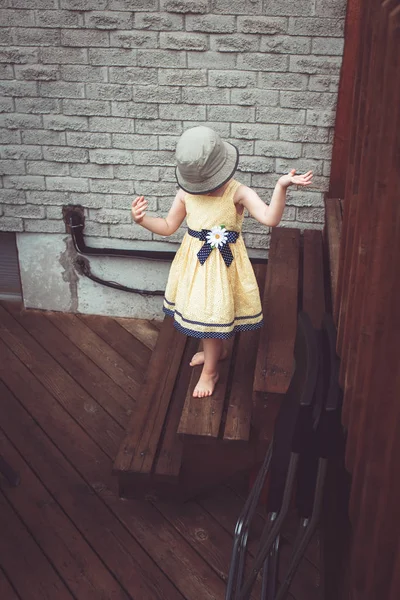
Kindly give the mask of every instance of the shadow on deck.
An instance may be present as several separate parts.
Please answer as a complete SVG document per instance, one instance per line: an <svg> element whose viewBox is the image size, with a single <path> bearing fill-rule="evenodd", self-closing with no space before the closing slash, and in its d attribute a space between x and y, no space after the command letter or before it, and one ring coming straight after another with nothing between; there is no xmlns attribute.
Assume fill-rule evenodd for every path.
<svg viewBox="0 0 400 600"><path fill-rule="evenodd" d="M4 479L0 479L0 597L4 600L84 600L104 598L146 600L223 600L231 552L234 527L248 491L246 473L232 481L183 504L163 502L152 496L143 500L123 501L117 495L117 480L112 475L112 465L130 415L140 400L139 389L158 335L158 324L147 321L21 310L19 305L1 303L0 311L0 454L20 472L21 485L11 488ZM318 542L316 538L309 548L292 585L290 599L315 600L319 597ZM295 531L295 519L289 519L284 532L281 556L281 570L285 568ZM264 519L262 506L250 546L250 554L254 555ZM252 598L258 598L256 587Z"/></svg>

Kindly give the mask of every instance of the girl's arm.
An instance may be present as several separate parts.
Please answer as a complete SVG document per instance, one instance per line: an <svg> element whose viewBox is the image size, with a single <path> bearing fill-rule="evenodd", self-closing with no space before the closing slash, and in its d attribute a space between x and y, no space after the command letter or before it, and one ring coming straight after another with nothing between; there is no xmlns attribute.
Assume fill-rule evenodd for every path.
<svg viewBox="0 0 400 600"><path fill-rule="evenodd" d="M134 221L138 224L152 232L162 236L170 236L180 227L186 215L186 210L184 202L184 192L180 189L176 195L168 214L166 218L158 217L151 217L146 215L148 204L144 197L142 196L137 197L132 203L132 216Z"/></svg>
<svg viewBox="0 0 400 600"><path fill-rule="evenodd" d="M295 170L291 170L289 174L281 177L276 184L269 206L265 204L254 190L245 186L240 186L237 191L235 197L235 201L243 205L255 219L267 226L273 227L278 225L282 217L285 205L287 188L291 185L309 186L312 182L312 172L310 171L303 175L295 176Z"/></svg>

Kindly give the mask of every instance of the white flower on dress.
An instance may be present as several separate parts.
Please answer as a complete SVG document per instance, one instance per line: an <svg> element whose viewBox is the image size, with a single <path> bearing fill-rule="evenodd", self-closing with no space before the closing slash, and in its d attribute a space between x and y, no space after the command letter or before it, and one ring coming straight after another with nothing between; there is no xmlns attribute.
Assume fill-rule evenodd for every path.
<svg viewBox="0 0 400 600"><path fill-rule="evenodd" d="M213 248L217 248L221 247L225 245L228 237L228 233L224 226L214 226L207 235L207 241L211 246Z"/></svg>

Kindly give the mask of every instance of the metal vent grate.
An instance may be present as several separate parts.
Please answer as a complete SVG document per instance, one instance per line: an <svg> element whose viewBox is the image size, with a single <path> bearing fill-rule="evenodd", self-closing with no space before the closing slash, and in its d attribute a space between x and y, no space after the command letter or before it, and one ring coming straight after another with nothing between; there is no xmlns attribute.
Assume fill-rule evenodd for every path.
<svg viewBox="0 0 400 600"><path fill-rule="evenodd" d="M18 256L16 242L16 237L14 233L2 233L0 235L0 299L21 299L22 295L19 270Z"/></svg>

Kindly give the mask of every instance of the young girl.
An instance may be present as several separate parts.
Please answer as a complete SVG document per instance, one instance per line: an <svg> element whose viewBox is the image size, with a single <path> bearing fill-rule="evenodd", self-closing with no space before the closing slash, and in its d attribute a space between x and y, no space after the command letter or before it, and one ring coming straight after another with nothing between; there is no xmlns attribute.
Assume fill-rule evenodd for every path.
<svg viewBox="0 0 400 600"><path fill-rule="evenodd" d="M286 190L291 184L306 186L311 185L312 171L295 177L295 169L278 179L269 207L262 201L255 191L233 179L239 157L237 148L229 143L223 142L217 133L208 127L200 126L187 130L179 139L176 150L176 178L180 187L166 218L150 217L146 215L147 203L143 196L137 197L132 204L132 214L135 222L158 235L169 236L178 229L186 216L188 229L171 267L164 300L164 312L174 318L175 327L187 335L203 339L203 352L196 353L191 362L191 366L203 364L202 373L193 394L197 398L211 395L218 380L218 361L224 358L223 340L238 332L262 327L263 320L259 291L253 270L242 238L240 234L244 215L244 208L261 223L270 227L277 226L281 220L286 198Z"/></svg>

